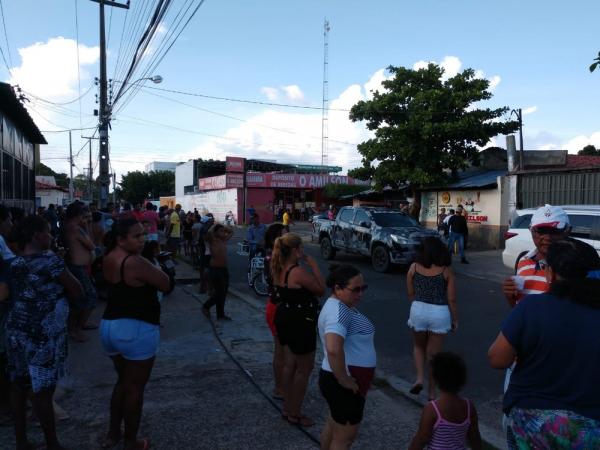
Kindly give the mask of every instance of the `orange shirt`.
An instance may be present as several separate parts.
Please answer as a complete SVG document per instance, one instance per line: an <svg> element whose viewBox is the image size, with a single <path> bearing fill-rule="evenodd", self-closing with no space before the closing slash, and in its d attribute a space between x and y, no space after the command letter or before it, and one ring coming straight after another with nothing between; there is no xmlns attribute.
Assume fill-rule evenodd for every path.
<svg viewBox="0 0 600 450"><path fill-rule="evenodd" d="M531 294L541 294L547 292L549 288L549 284L546 279L544 266L546 262L542 261L536 260L537 251L532 251L525 255L518 263L517 268L516 275L524 278L524 288L520 293L517 302L521 300L525 296Z"/></svg>

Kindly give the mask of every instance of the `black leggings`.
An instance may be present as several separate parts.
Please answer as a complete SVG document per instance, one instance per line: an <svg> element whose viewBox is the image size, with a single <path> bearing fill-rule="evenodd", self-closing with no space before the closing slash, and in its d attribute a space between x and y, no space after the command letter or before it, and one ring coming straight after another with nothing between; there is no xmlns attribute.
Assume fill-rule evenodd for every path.
<svg viewBox="0 0 600 450"><path fill-rule="evenodd" d="M225 315L224 306L229 285L229 276L228 269L223 267L209 267L208 272L208 278L211 291L210 297L208 299L204 304L204 308L209 309L214 305L216 305L217 313L217 318L223 317Z"/></svg>

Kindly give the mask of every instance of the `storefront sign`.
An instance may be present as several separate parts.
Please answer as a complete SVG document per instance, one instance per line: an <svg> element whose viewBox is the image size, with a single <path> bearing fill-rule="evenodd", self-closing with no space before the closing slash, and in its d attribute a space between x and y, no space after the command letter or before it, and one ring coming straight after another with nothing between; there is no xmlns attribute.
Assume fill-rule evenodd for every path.
<svg viewBox="0 0 600 450"><path fill-rule="evenodd" d="M226 157L226 172L243 172L244 170L245 162L245 158L235 157L228 157L230 156Z"/></svg>
<svg viewBox="0 0 600 450"><path fill-rule="evenodd" d="M243 173L230 173L226 174L226 182L227 188L243 188L244 186L244 177Z"/></svg>
<svg viewBox="0 0 600 450"><path fill-rule="evenodd" d="M221 175L219 176L203 178L199 179L199 188L201 191L221 189L225 189L227 186L227 175Z"/></svg>

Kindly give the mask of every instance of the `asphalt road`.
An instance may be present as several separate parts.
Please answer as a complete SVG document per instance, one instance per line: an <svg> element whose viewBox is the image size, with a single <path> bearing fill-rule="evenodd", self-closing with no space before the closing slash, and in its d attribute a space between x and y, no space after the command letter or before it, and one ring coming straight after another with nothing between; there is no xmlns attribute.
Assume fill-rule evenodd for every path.
<svg viewBox="0 0 600 450"><path fill-rule="evenodd" d="M500 430L502 391L504 374L489 367L487 360L487 350L499 331L502 321L510 311L497 282L458 274L457 279L457 298L459 314L459 330L447 336L444 348L461 354L467 363L470 378L463 394L472 399L486 424ZM376 348L378 356L378 368L383 373L400 377L412 383L415 377L412 356L412 338L410 329L406 325L410 307L407 297L405 273L398 269L388 274L376 273L371 267L369 259L358 256L338 253L336 261L353 264L361 270L369 287L358 308L373 321L376 329ZM245 283L247 257L236 255L237 244L240 240L241 229L229 244L231 283L240 290L249 289ZM306 243L304 252L316 258L324 276L330 263L321 259L317 245Z"/></svg>

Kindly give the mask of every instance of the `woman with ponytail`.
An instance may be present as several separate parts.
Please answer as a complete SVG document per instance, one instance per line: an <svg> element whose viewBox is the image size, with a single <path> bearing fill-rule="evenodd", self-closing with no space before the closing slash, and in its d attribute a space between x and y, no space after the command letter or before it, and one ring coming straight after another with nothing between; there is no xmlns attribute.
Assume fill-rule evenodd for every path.
<svg viewBox="0 0 600 450"><path fill-rule="evenodd" d="M300 413L309 377L313 369L317 338L316 333L318 300L325 292L325 282L314 258L304 254L301 238L297 234L289 233L276 239L270 263L273 282L273 302L278 305L275 315L275 324L278 340L284 348L283 389L284 399L283 416L291 423L306 427L314 425L314 421Z"/></svg>
<svg viewBox="0 0 600 450"><path fill-rule="evenodd" d="M101 339L104 350L112 359L118 378L111 397L109 430L105 443L105 447L114 447L123 436L125 450L149 448L148 440L136 440L142 411L144 390L151 373L159 341L160 305L157 295L157 290L164 292L170 290L170 280L166 274L141 255L145 242L144 228L135 218L123 218L114 223L105 240L107 253L103 261L103 273L107 283L107 304L100 327ZM124 437L120 432L124 421Z"/></svg>
<svg viewBox="0 0 600 450"><path fill-rule="evenodd" d="M594 248L583 242L573 239L555 241L549 246L546 259L546 278L550 285L549 293L526 296L512 311L488 354L492 367L504 369L512 365L516 358L516 365L503 401L503 408L508 417L508 427L516 442L511 448L600 448L600 345L600 334L597 329L600 322L600 280L592 277L600 267L600 258Z"/></svg>

